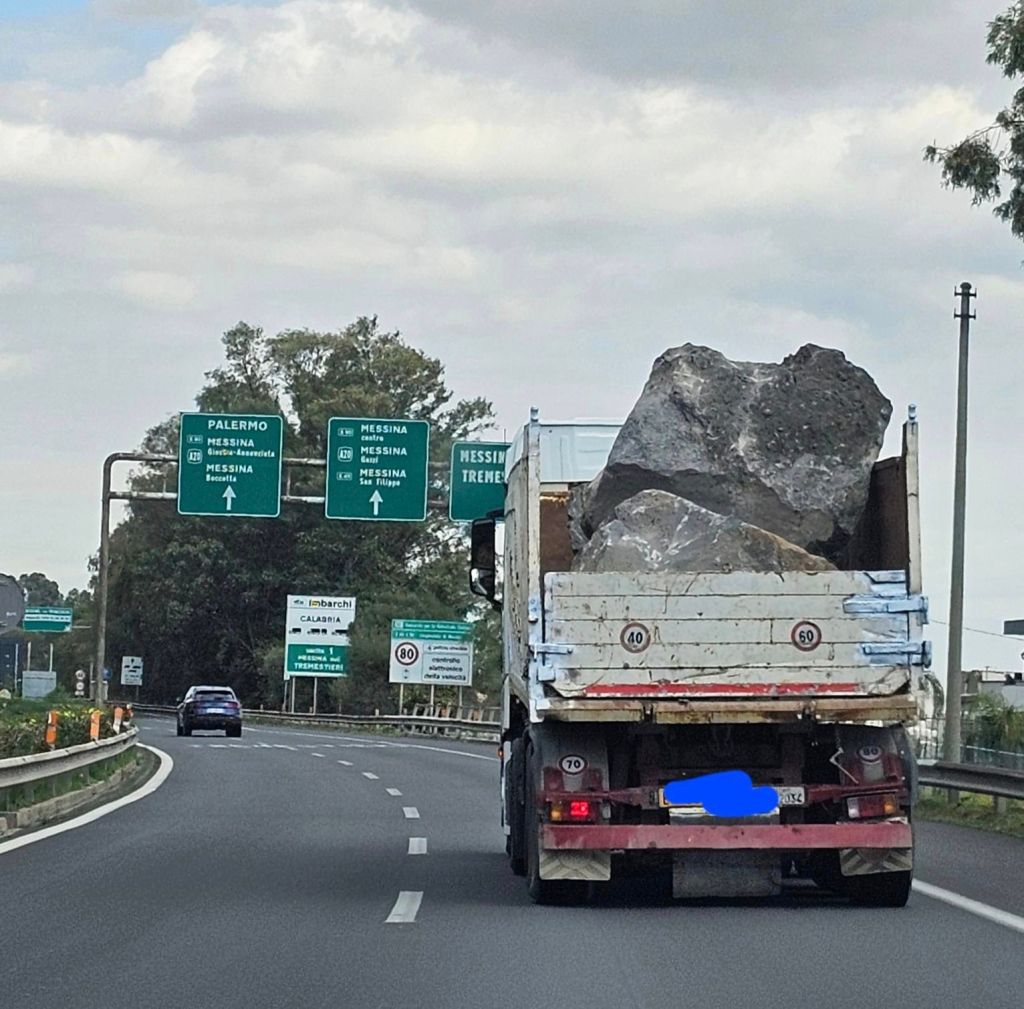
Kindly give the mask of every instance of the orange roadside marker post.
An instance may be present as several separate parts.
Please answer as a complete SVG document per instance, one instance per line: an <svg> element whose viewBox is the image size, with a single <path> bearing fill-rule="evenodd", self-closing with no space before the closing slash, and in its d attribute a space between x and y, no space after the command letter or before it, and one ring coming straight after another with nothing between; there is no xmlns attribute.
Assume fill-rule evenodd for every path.
<svg viewBox="0 0 1024 1009"><path fill-rule="evenodd" d="M113 723L114 733L120 733L124 714L124 709L117 705L114 709Z"/></svg>
<svg viewBox="0 0 1024 1009"><path fill-rule="evenodd" d="M47 720L45 732L45 744L52 750L55 746L57 738L57 725L59 716L59 712L55 710L50 710L47 714Z"/></svg>
<svg viewBox="0 0 1024 1009"><path fill-rule="evenodd" d="M94 710L91 715L90 722L90 739L93 741L98 741L100 737L100 732L101 710Z"/></svg>

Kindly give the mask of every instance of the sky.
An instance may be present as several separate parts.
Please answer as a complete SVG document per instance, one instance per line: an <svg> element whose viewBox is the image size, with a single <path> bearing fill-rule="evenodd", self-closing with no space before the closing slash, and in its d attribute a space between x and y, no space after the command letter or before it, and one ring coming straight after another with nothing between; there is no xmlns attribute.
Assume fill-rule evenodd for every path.
<svg viewBox="0 0 1024 1009"><path fill-rule="evenodd" d="M213 0L3 0L0 23L0 571L44 571L65 589L87 584L87 558L98 546L101 464L107 453L135 449L148 427L192 405L205 373L220 362L220 335L241 319L267 329L335 329L369 313L444 363L456 396L493 399L501 432L525 422L532 404L548 419L626 416L661 351L688 342L708 344L739 360L778 361L807 341L837 347L870 372L895 406L885 454L898 451L901 420L916 402L921 423L925 587L937 622L948 616L957 337L953 291L965 279L979 290L972 340L966 598L965 666L1019 669L1024 642L999 636L1004 618L1024 617L1021 444L1024 361L1024 248L989 211L940 186L937 168L920 158L924 144L950 142L991 121L1014 87L984 62L987 22L1003 8L959 0L790 0L784 5L731 0L306 0L222 4ZM936 668L944 669L945 625L935 622Z"/></svg>

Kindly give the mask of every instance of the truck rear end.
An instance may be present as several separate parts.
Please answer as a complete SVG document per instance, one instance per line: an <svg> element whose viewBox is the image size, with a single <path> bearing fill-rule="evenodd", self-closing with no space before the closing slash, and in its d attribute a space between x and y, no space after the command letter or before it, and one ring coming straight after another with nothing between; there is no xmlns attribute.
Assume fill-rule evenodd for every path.
<svg viewBox="0 0 1024 1009"><path fill-rule="evenodd" d="M922 634L928 611L921 593L917 498L917 424L905 424L902 454L875 464L867 509L849 550L849 570L811 572L573 573L568 513L571 486L595 476L609 431L595 426L541 425L534 416L509 453L502 589L505 677L503 710L502 813L512 870L525 875L532 896L540 902L581 898L589 885L632 874L661 875L677 897L752 896L778 893L786 877L801 876L864 903L900 905L907 899L913 867L912 806L916 788L913 756L903 727L917 714L912 684L930 658ZM493 522L473 528L477 586L495 596ZM709 793L727 780L750 792L727 809Z"/></svg>

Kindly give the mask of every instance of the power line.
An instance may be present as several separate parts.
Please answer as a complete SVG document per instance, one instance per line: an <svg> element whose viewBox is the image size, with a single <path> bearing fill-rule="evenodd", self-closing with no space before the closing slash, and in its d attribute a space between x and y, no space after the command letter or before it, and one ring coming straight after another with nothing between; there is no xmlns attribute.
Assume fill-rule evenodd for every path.
<svg viewBox="0 0 1024 1009"><path fill-rule="evenodd" d="M1010 635L964 626L963 631L992 637L996 637L1005 640L1011 640L1024 641L1024 636ZM948 622L931 618L928 622L944 626L948 626Z"/></svg>

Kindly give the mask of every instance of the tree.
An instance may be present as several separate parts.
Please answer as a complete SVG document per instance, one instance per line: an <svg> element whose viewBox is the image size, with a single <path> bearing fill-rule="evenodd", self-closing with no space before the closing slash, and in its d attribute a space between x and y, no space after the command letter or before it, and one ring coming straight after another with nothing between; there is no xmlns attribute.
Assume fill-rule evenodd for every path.
<svg viewBox="0 0 1024 1009"><path fill-rule="evenodd" d="M124 654L144 655L148 698L172 699L193 682L228 682L250 704L279 705L282 695L282 648L287 593L354 595L358 601L352 640L350 677L332 685L330 696L347 710L370 710L390 704L387 667L392 617L464 619L477 604L466 588L467 563L462 533L436 512L423 523L327 522L320 508L283 503L280 519L219 519L179 516L172 502L133 502L127 519L111 535L109 634L111 666ZM375 318L361 318L339 332L289 330L272 337L244 322L223 335L225 363L209 372L196 404L204 411L278 413L284 417L286 456L324 458L327 420L332 416L389 416L428 420L431 424L431 464L442 473L453 440L475 434L491 420L491 405L481 398L455 401L445 382L442 363L407 344L398 332L382 332ZM147 451L177 455L178 423L176 416L152 427L142 443ZM143 491L175 485L174 468L144 467L131 476L132 487ZM323 471L295 470L290 493L305 496L323 495Z"/></svg>
<svg viewBox="0 0 1024 1009"><path fill-rule="evenodd" d="M32 606L62 606L64 602L58 583L48 578L41 572L34 572L30 574L23 574L18 577L18 584L26 594L26 604Z"/></svg>
<svg viewBox="0 0 1024 1009"><path fill-rule="evenodd" d="M924 160L941 164L942 182L947 188L971 190L974 205L1001 199L1003 195L1002 181L1005 177L1010 183L1009 194L993 208L996 216L1010 224L1011 232L1024 241L1024 87L1013 95L1009 105L997 114L993 123L972 133L958 143L948 147L929 145L924 149ZM987 62L1001 67L1003 75L1011 80L1024 74L1024 0L1019 0L989 23Z"/></svg>

